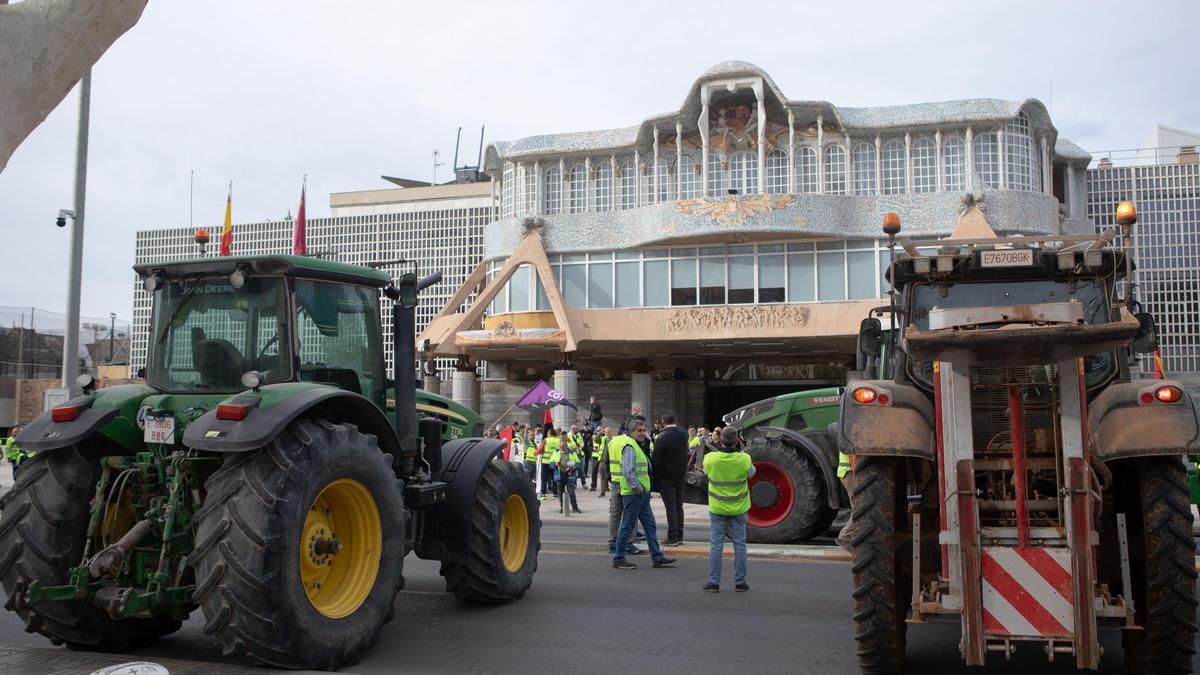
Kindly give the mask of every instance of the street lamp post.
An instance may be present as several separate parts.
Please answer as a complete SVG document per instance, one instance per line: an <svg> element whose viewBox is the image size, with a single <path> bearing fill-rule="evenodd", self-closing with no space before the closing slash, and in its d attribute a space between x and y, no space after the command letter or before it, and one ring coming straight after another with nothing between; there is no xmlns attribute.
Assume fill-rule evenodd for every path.
<svg viewBox="0 0 1200 675"><path fill-rule="evenodd" d="M77 142L77 159L74 191L75 195L74 217L72 217L68 288L67 293L66 324L63 349L62 387L70 389L73 396L78 390L75 380L79 370L78 359L82 255L84 227L90 102L91 69L83 75L80 84L80 105Z"/></svg>
<svg viewBox="0 0 1200 675"><path fill-rule="evenodd" d="M116 314L110 312L110 350L108 362L108 366L112 366L114 357L114 340L115 322Z"/></svg>

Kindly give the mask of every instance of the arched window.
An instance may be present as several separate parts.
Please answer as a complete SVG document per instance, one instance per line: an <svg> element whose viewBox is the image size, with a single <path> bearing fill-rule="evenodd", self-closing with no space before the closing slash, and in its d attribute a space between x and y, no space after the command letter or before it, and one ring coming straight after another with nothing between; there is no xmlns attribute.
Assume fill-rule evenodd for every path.
<svg viewBox="0 0 1200 675"><path fill-rule="evenodd" d="M796 150L796 193L815 193L818 187L817 178L817 161L815 149L808 147L801 147Z"/></svg>
<svg viewBox="0 0 1200 675"><path fill-rule="evenodd" d="M965 143L961 137L952 136L945 139L942 150L943 186L946 191L964 190L966 186L965 175Z"/></svg>
<svg viewBox="0 0 1200 675"><path fill-rule="evenodd" d="M710 151L708 162L708 196L717 197L726 195L729 183L727 173L723 168L723 158L720 152Z"/></svg>
<svg viewBox="0 0 1200 675"><path fill-rule="evenodd" d="M973 141L973 153L974 171L980 183L984 186L992 188L997 188L999 184L999 159L997 134L993 132L977 134Z"/></svg>
<svg viewBox="0 0 1200 675"><path fill-rule="evenodd" d="M870 195L876 193L876 180L875 149L873 143L861 142L854 147L853 156L854 194L859 195Z"/></svg>
<svg viewBox="0 0 1200 675"><path fill-rule="evenodd" d="M639 193L640 205L646 205L655 203L654 185L653 180L653 170L651 162L643 162L638 168L641 184L641 188Z"/></svg>
<svg viewBox="0 0 1200 675"><path fill-rule="evenodd" d="M595 171L595 177L593 189L594 199L594 207L596 211L607 211L612 210L612 189L613 183L612 168L609 160L601 160Z"/></svg>
<svg viewBox="0 0 1200 675"><path fill-rule="evenodd" d="M561 205L561 174L558 167L554 166L546 171L543 190L543 214L548 215L554 215L559 213Z"/></svg>
<svg viewBox="0 0 1200 675"><path fill-rule="evenodd" d="M906 191L907 172L904 143L892 139L882 145L882 166L883 174L882 193L887 194L898 194Z"/></svg>
<svg viewBox="0 0 1200 675"><path fill-rule="evenodd" d="M637 174L636 167L633 161L625 161L620 168L619 194L618 201L618 208L622 210L635 207Z"/></svg>
<svg viewBox="0 0 1200 675"><path fill-rule="evenodd" d="M930 192L936 190L936 149L933 140L926 138L919 138L912 145L913 192Z"/></svg>
<svg viewBox="0 0 1200 675"><path fill-rule="evenodd" d="M692 156L686 154L681 157L678 169L681 183L680 190L679 199L693 199L700 196L700 178L696 161Z"/></svg>
<svg viewBox="0 0 1200 675"><path fill-rule="evenodd" d="M659 158L656 163L656 167L658 186L656 200L658 202L666 202L675 200L676 184L676 177L671 168L670 162L664 158Z"/></svg>
<svg viewBox="0 0 1200 675"><path fill-rule="evenodd" d="M567 194L567 213L580 213L586 211L586 170L583 163L577 163L571 167L568 173Z"/></svg>
<svg viewBox="0 0 1200 675"><path fill-rule="evenodd" d="M1029 123L1026 115L1022 112L1013 120L1008 123L1005 130L1005 158L1006 188L1016 190L1034 190L1034 168L1035 164L1032 139L1030 134Z"/></svg>
<svg viewBox="0 0 1200 675"><path fill-rule="evenodd" d="M741 195L756 193L758 188L757 173L757 155L753 152L743 151L732 154L729 164L729 183L728 188Z"/></svg>
<svg viewBox="0 0 1200 675"><path fill-rule="evenodd" d="M788 156L785 151L778 149L768 154L766 161L766 189L768 193L779 194L788 192Z"/></svg>
<svg viewBox="0 0 1200 675"><path fill-rule="evenodd" d="M501 194L501 217L510 217L514 215L514 165L510 162L506 162L503 167Z"/></svg>
<svg viewBox="0 0 1200 675"><path fill-rule="evenodd" d="M846 194L847 189L846 180L846 150L840 145L830 145L825 150L825 192L829 194Z"/></svg>

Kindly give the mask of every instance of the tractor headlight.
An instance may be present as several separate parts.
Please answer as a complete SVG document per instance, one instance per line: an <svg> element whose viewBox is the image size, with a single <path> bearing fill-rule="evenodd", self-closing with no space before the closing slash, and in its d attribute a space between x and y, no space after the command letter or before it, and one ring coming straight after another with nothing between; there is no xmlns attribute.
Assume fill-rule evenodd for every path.
<svg viewBox="0 0 1200 675"><path fill-rule="evenodd" d="M244 287L247 278L245 270L239 266L229 275L229 282L234 289L240 289Z"/></svg>
<svg viewBox="0 0 1200 675"><path fill-rule="evenodd" d="M76 379L76 385L86 393L93 389L96 385L96 380L91 374L86 373L79 375Z"/></svg>
<svg viewBox="0 0 1200 675"><path fill-rule="evenodd" d="M265 375L261 372L252 370L245 373L241 376L241 384L248 389L258 389L265 381Z"/></svg>
<svg viewBox="0 0 1200 675"><path fill-rule="evenodd" d="M163 286L164 278L157 273L152 273L145 277L143 281L143 287L146 292L152 293Z"/></svg>

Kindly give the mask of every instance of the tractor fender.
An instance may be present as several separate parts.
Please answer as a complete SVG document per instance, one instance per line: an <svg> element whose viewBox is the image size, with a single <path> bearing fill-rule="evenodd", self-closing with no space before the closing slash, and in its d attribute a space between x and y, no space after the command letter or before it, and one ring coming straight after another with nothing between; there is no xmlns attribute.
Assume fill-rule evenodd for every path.
<svg viewBox="0 0 1200 675"><path fill-rule="evenodd" d="M1112 384L1101 392L1088 407L1088 433L1093 457L1105 462L1123 458L1171 455L1196 454L1200 445L1200 424L1197 419L1196 401L1190 392L1180 382L1171 380L1144 380ZM1148 404L1141 404L1142 395L1168 385L1178 387L1184 394L1176 403L1162 403L1156 400Z"/></svg>
<svg viewBox="0 0 1200 675"><path fill-rule="evenodd" d="M925 393L916 387L890 380L862 380L853 383L842 398L838 420L837 447L849 454L864 456L903 456L919 458L931 462L935 461L934 406ZM886 394L886 403L860 404L853 400L851 392L864 386L873 389L879 397L875 401L884 400L882 395Z"/></svg>
<svg viewBox="0 0 1200 675"><path fill-rule="evenodd" d="M242 421L222 420L217 418L215 408L189 424L184 434L183 442L187 447L216 453L240 453L262 448L282 432L287 425L300 417L324 419L336 423L352 423L363 433L375 435L381 450L397 458L400 453L399 441L389 420L375 404L362 395L333 387L308 387L268 406L254 407ZM249 391L234 398L250 399Z"/></svg>
<svg viewBox="0 0 1200 675"><path fill-rule="evenodd" d="M442 469L434 474L434 480L448 483L447 497L445 501L423 509L422 535L416 545L415 551L419 558L448 561L466 561L469 555L469 539L472 525L471 516L482 475L490 463L497 457L502 457L504 442L497 439L479 438L464 438L450 441L442 446Z"/></svg>
<svg viewBox="0 0 1200 675"><path fill-rule="evenodd" d="M77 418L68 422L54 422L49 411L41 415L28 424L15 439L17 446L30 452L44 452L78 444L95 433L119 415L120 410L113 408L99 408L92 405L96 399L89 397L85 397L67 402L63 406L74 405L87 407L81 410Z"/></svg>
<svg viewBox="0 0 1200 675"><path fill-rule="evenodd" d="M764 426L756 429L783 438L785 443L804 453L816 464L820 471L826 490L828 505L835 510L850 506L842 496L843 492L840 482L837 478L831 458L836 458L837 451L828 435L822 432L802 433L780 427Z"/></svg>

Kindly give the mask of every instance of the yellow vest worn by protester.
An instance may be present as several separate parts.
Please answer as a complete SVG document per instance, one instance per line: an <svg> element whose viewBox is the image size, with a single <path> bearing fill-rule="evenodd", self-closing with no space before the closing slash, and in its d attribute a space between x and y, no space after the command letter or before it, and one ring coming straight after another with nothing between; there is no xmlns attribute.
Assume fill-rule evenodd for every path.
<svg viewBox="0 0 1200 675"><path fill-rule="evenodd" d="M704 454L703 469L708 479L709 507L710 512L717 515L739 515L749 511L751 503L747 483L749 471L752 464L750 456L742 451L715 451Z"/></svg>
<svg viewBox="0 0 1200 675"><path fill-rule="evenodd" d="M839 450L838 456L839 464L838 462L837 478L841 479L854 470L849 456Z"/></svg>
<svg viewBox="0 0 1200 675"><path fill-rule="evenodd" d="M613 481L620 485L620 495L626 496L635 494L635 490L628 483L621 469L622 457L625 447L632 447L635 454L635 476L638 482L646 493L650 491L649 464L647 457L639 444L632 438L628 436L617 436L609 446L609 455L610 475Z"/></svg>
<svg viewBox="0 0 1200 675"><path fill-rule="evenodd" d="M566 436L567 440L567 444L570 449L577 451L581 450L583 446L583 439L581 434L575 433Z"/></svg>
<svg viewBox="0 0 1200 675"><path fill-rule="evenodd" d="M524 461L530 463L537 463L538 459L535 453L537 448L537 445L532 437L527 437L523 446L524 448Z"/></svg>
<svg viewBox="0 0 1200 675"><path fill-rule="evenodd" d="M603 451L608 446L608 438L603 436L598 439L594 440L592 453L591 454L592 459L597 461L601 458Z"/></svg>
<svg viewBox="0 0 1200 675"><path fill-rule="evenodd" d="M545 446L542 455L542 464L553 464L552 456L559 451L561 445L561 441L559 437L547 437L545 440Z"/></svg>
<svg viewBox="0 0 1200 675"><path fill-rule="evenodd" d="M700 437L691 437L688 441L688 448L698 448L700 445Z"/></svg>

